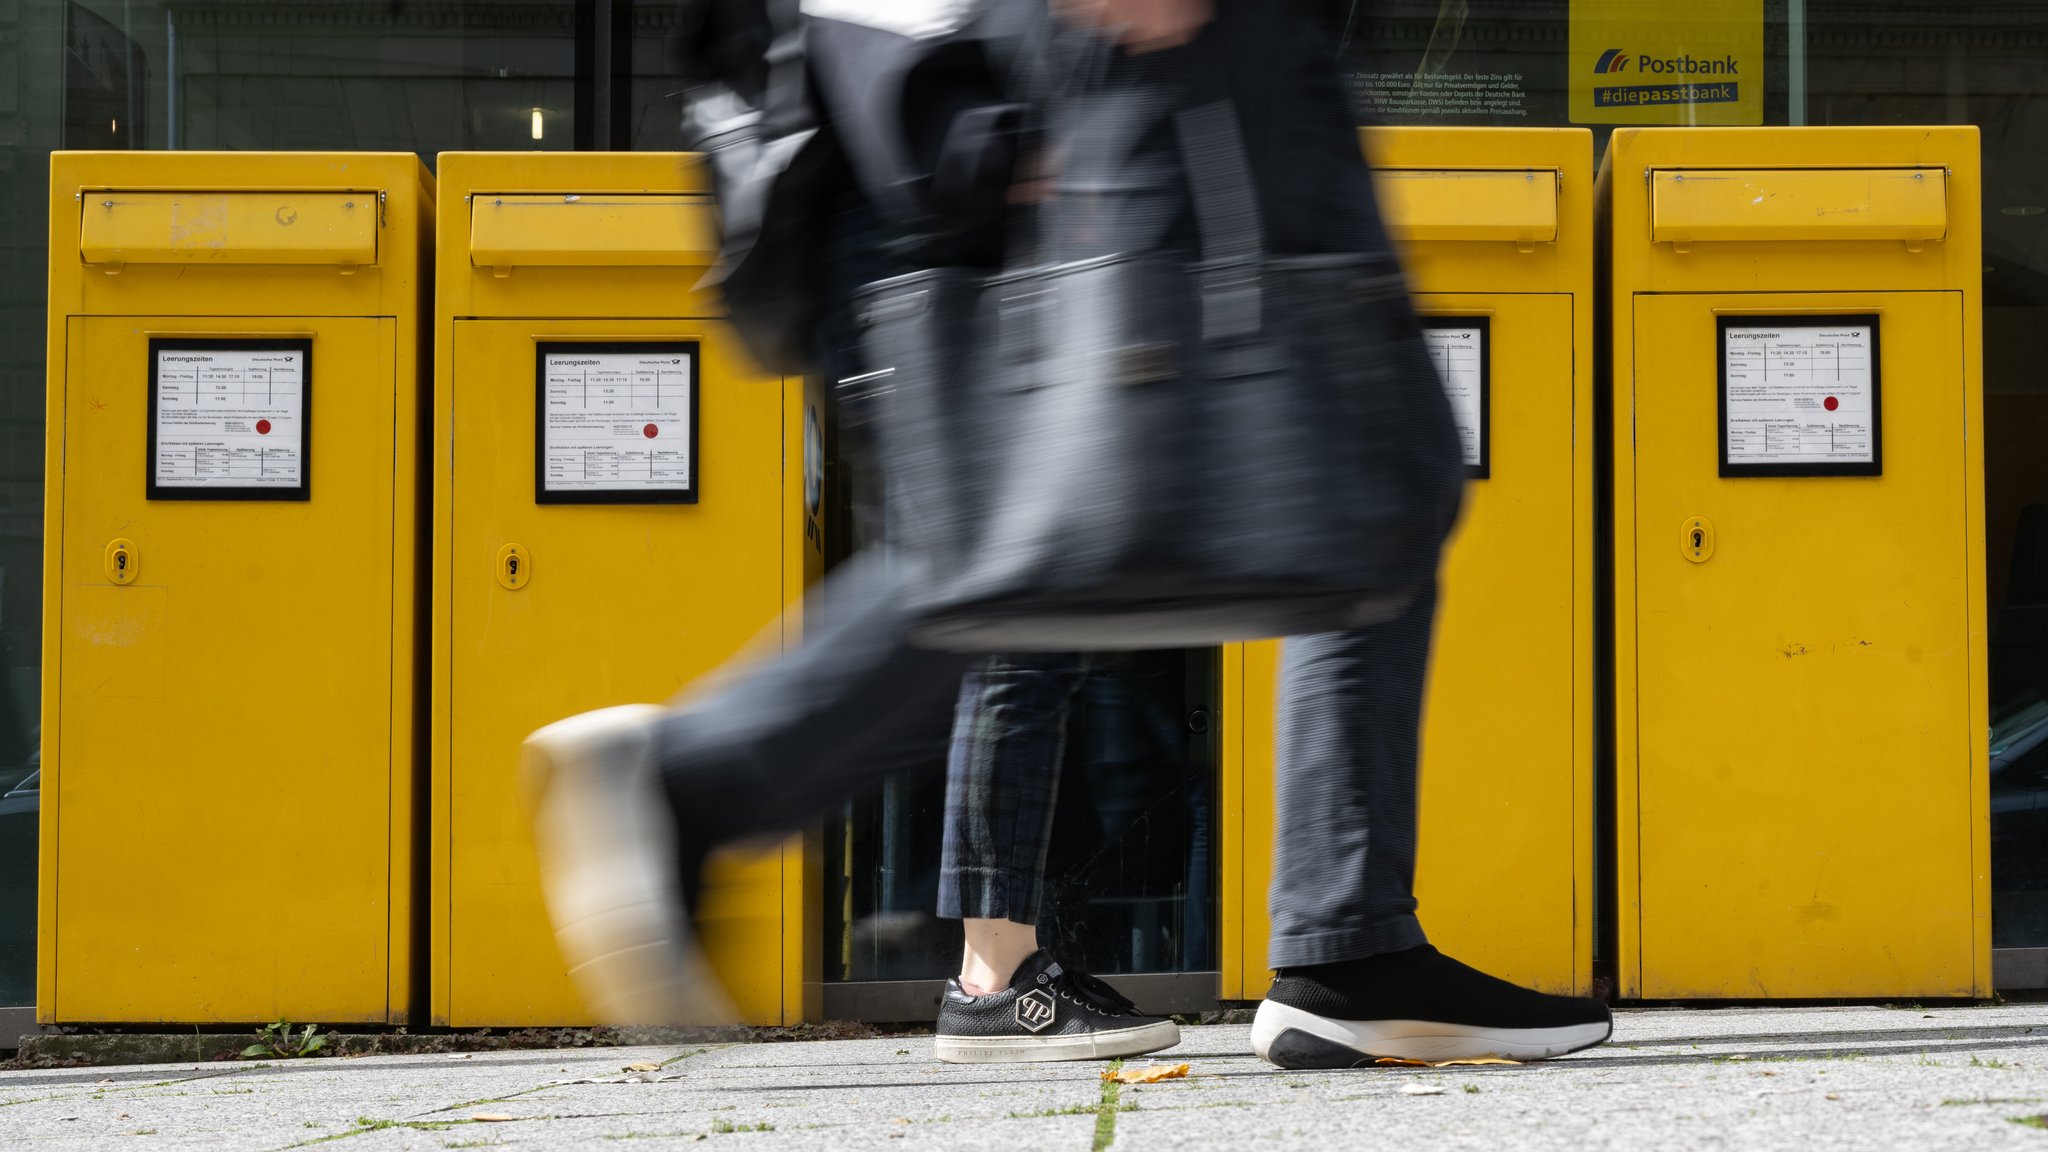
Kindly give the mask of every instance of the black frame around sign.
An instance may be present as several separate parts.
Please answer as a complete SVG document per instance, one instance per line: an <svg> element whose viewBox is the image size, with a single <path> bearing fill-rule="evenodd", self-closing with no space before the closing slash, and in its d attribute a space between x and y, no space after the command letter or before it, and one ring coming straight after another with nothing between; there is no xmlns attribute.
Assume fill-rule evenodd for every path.
<svg viewBox="0 0 2048 1152"><path fill-rule="evenodd" d="M1449 315L1429 314L1421 317L1421 326L1425 331L1474 329L1478 331L1481 361L1480 394L1479 461L1475 464L1466 464L1466 473L1469 479L1491 479L1491 367L1492 355L1490 317L1483 315Z"/></svg>
<svg viewBox="0 0 2048 1152"><path fill-rule="evenodd" d="M1882 363L1880 317L1878 313L1845 313L1837 314L1789 314L1721 315L1717 317L1716 365L1718 418L1716 427L1719 475L1724 478L1821 477L1839 476L1874 477L1883 475ZM1784 327L1801 328L1847 326L1867 326L1870 332L1871 373L1870 377L1872 450L1869 462L1731 463L1728 455L1727 332L1732 327Z"/></svg>
<svg viewBox="0 0 2048 1152"><path fill-rule="evenodd" d="M702 367L700 341L651 339L610 341L536 340L534 384L534 488L536 504L623 505L695 504L699 502L699 403ZM602 354L643 354L671 351L689 356L688 473L686 490L608 489L586 489L570 491L549 491L546 480L546 365L549 355Z"/></svg>
<svg viewBox="0 0 2048 1152"><path fill-rule="evenodd" d="M147 500L161 500L306 502L310 500L313 436L313 340L309 337L280 338L202 337L150 337L147 342L148 370L145 474ZM297 350L303 359L299 423L301 433L299 451L300 479L296 487L160 486L156 479L159 403L159 355L165 351L280 351Z"/></svg>

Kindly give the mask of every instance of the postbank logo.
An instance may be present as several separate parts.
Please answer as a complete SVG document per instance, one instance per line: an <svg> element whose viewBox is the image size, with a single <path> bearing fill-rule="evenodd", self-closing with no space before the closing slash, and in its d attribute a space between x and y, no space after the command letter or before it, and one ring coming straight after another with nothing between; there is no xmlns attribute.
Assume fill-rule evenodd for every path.
<svg viewBox="0 0 2048 1152"><path fill-rule="evenodd" d="M1683 5L1645 5L1639 0L1570 0L1571 30L1570 110L1573 122L1596 124L1761 124L1764 56L1762 0L1689 0Z"/></svg>

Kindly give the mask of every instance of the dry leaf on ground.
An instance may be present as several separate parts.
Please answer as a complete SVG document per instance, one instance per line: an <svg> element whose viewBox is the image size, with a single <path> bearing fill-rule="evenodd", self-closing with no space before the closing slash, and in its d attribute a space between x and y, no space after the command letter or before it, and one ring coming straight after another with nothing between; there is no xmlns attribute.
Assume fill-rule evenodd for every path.
<svg viewBox="0 0 2048 1152"><path fill-rule="evenodd" d="M1114 1080L1124 1084L1147 1084L1172 1079L1185 1078L1189 1072L1190 1065L1185 1063L1174 1065L1158 1065L1139 1068L1127 1068L1105 1071L1100 1075L1103 1080Z"/></svg>
<svg viewBox="0 0 2048 1152"><path fill-rule="evenodd" d="M469 1118L475 1122L505 1122L517 1120L516 1116L510 1114L496 1113L476 1113Z"/></svg>
<svg viewBox="0 0 2048 1152"><path fill-rule="evenodd" d="M642 1061L623 1066L622 1071L627 1072L648 1072L657 1071L662 1067L659 1063Z"/></svg>

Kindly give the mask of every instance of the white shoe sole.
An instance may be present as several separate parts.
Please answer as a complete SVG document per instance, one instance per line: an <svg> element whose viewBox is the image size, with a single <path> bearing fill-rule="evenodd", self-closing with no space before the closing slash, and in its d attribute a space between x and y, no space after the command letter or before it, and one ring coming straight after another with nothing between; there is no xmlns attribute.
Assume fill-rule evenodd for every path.
<svg viewBox="0 0 2048 1152"><path fill-rule="evenodd" d="M522 775L533 812L545 899L569 973L598 1022L642 1027L729 1023L735 1016L695 937L679 889L676 831L653 760L653 725L664 710L651 704L603 709L561 721L531 734L523 749Z"/></svg>
<svg viewBox="0 0 2048 1152"><path fill-rule="evenodd" d="M1012 1063L1110 1059L1153 1053L1180 1043L1179 1027L1170 1021L1158 1021L1144 1026L1061 1037L1002 1037L980 1038L936 1036L933 1051L938 1060L955 1063Z"/></svg>
<svg viewBox="0 0 2048 1152"><path fill-rule="evenodd" d="M1432 1062L1493 1056L1522 1061L1553 1057L1597 1045L1611 1036L1611 1021L1547 1028L1512 1029L1405 1020L1348 1021L1332 1019L1268 1000L1259 1005L1252 1031L1252 1047L1258 1056L1280 1066L1292 1068L1343 1068L1381 1057Z"/></svg>

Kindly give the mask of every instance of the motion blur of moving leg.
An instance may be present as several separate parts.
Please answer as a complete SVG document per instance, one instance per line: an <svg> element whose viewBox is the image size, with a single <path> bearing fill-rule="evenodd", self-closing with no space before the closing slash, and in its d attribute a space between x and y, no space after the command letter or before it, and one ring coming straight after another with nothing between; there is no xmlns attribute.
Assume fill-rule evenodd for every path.
<svg viewBox="0 0 2048 1152"><path fill-rule="evenodd" d="M961 682L947 769L946 817L938 915L964 921L962 973L946 983L933 1048L938 1059L962 1064L1119 1058L1157 1051L1180 1042L1174 1022L1141 1014L1132 1002L1068 958L1056 958L1039 944L1037 931L1053 817L1074 698L1088 669L1086 656L1066 654L1036 654L993 658L971 669Z"/></svg>

